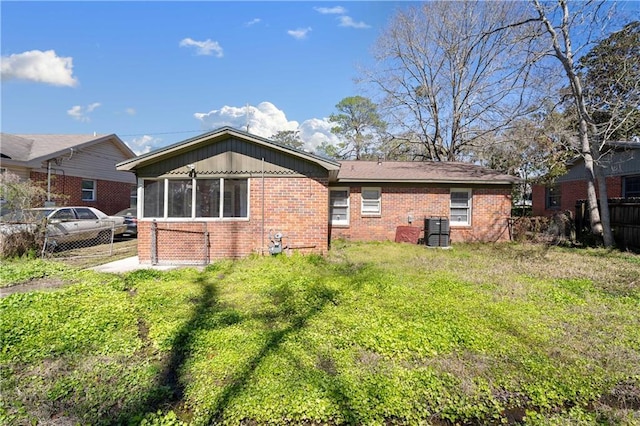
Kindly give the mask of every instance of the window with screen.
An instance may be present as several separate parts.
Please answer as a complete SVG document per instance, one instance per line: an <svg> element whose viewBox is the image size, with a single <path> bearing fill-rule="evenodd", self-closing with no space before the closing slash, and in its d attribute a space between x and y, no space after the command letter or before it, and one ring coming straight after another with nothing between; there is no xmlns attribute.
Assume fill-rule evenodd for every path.
<svg viewBox="0 0 640 426"><path fill-rule="evenodd" d="M370 215L377 216L381 214L381 188L371 188L363 187L361 195L361 214L364 216Z"/></svg>
<svg viewBox="0 0 640 426"><path fill-rule="evenodd" d="M92 180L82 180L82 201L96 201L96 181Z"/></svg>
<svg viewBox="0 0 640 426"><path fill-rule="evenodd" d="M450 221L451 225L471 225L471 211L472 191L469 189L452 189L450 193Z"/></svg>
<svg viewBox="0 0 640 426"><path fill-rule="evenodd" d="M349 188L335 188L330 190L330 220L332 225L349 225Z"/></svg>

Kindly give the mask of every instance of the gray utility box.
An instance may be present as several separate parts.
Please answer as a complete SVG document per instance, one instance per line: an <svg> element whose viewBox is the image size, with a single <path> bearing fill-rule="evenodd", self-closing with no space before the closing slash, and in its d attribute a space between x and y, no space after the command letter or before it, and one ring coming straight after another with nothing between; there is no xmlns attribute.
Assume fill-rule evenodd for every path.
<svg viewBox="0 0 640 426"><path fill-rule="evenodd" d="M434 247L449 247L449 222L448 218L442 217L432 217L430 218L425 218L425 222L424 226L425 232L425 236L424 240L427 246Z"/></svg>

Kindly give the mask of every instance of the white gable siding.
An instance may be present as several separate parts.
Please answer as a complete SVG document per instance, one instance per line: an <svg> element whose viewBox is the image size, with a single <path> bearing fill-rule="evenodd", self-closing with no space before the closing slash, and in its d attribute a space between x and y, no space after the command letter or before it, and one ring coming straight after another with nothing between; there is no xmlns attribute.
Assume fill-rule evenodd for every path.
<svg viewBox="0 0 640 426"><path fill-rule="evenodd" d="M56 161L51 162L52 170L57 174L61 174L92 179L98 179L135 184L136 180L134 174L130 172L117 171L115 165L119 162L128 159L115 145L109 142L105 142L84 148L80 150L69 150L68 154L58 157ZM47 165L45 161L39 171L47 173Z"/></svg>
<svg viewBox="0 0 640 426"><path fill-rule="evenodd" d="M6 170L6 173L11 173L18 176L18 177L21 181L25 181L29 179L29 169L22 167L8 166L1 163L0 162L0 167Z"/></svg>

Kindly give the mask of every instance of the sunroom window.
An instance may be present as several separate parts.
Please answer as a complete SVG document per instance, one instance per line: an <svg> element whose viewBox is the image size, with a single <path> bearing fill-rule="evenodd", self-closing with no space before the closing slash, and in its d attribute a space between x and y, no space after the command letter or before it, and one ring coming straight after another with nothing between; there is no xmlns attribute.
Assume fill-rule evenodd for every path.
<svg viewBox="0 0 640 426"><path fill-rule="evenodd" d="M248 218L249 199L248 179L232 179L217 178L213 179L174 179L144 180L144 194L143 217L178 218ZM166 204L167 211L165 216L164 208Z"/></svg>

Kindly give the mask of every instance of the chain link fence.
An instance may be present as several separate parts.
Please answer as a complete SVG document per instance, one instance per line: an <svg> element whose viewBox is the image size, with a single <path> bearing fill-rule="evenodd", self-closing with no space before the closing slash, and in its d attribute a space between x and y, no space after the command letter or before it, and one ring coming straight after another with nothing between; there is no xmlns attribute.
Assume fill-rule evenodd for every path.
<svg viewBox="0 0 640 426"><path fill-rule="evenodd" d="M118 230L114 221L108 221L102 220L100 226L96 228L95 224L86 224L81 221L74 221L58 223L49 223L44 230L44 236L41 253L42 258L96 257L108 257L113 255L113 244Z"/></svg>

